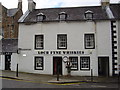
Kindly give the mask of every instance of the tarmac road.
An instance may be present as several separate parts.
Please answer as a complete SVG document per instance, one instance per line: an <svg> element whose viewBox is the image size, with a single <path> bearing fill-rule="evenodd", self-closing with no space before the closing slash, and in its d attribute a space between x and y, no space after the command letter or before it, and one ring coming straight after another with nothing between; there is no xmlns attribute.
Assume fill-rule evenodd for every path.
<svg viewBox="0 0 120 90"><path fill-rule="evenodd" d="M2 88L116 88L114 89L119 90L118 87L118 83L87 83L83 82L79 83L73 83L59 84L55 84L47 83L37 82L29 81L21 80L13 79L5 78L0 78L1 79L2 79Z"/></svg>

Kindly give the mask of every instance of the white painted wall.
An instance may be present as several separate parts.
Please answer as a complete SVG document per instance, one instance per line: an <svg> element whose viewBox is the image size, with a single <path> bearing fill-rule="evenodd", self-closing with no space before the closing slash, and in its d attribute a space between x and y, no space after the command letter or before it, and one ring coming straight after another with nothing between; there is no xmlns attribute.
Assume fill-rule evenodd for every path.
<svg viewBox="0 0 120 90"><path fill-rule="evenodd" d="M4 55L0 55L0 70L4 70L5 68L5 59L4 61L5 57Z"/></svg>
<svg viewBox="0 0 120 90"><path fill-rule="evenodd" d="M85 21L87 22L60 22L40 23L28 25L20 24L19 29L19 48L27 49L31 49L31 51L21 51L21 54L19 54L19 71L34 73L47 74L53 74L53 56L65 56L63 55L43 55L44 59L44 70L34 70L34 57L37 56L41 56L37 54L37 51L40 51L34 49L34 45L35 35L42 34L44 34L44 50L57 50L57 34L67 34L67 50L82 50L88 53L87 54L86 56L90 56L91 68L92 69L93 69L94 76L98 76L98 56L109 56L110 60L110 73L112 73L112 68L111 49L111 34L110 23L111 22L107 21L96 22L96 24L93 22L89 22ZM84 47L84 34L86 33L95 33L96 39L96 48L92 50L85 50ZM71 74L74 75L78 75L82 76L82 75L86 76L90 75L90 71L81 71L80 69L80 65L78 67L79 70L77 71L72 71ZM85 55L71 55L72 56L78 56L78 64L80 64L80 57ZM66 70L63 62L63 75L67 75ZM26 54L26 57L23 57L23 54ZM88 54L90 52L92 52L92 54Z"/></svg>
<svg viewBox="0 0 120 90"><path fill-rule="evenodd" d="M120 44L120 19L118 22L118 49L119 61L119 65L120 63L120 46L119 48Z"/></svg>
<svg viewBox="0 0 120 90"><path fill-rule="evenodd" d="M18 54L16 53L12 53L11 58L11 69L12 71L16 71L18 59Z"/></svg>
<svg viewBox="0 0 120 90"><path fill-rule="evenodd" d="M120 20L117 21L117 26L118 28L117 27L118 35L118 65L120 65ZM120 73L120 66L118 66L119 70Z"/></svg>
<svg viewBox="0 0 120 90"><path fill-rule="evenodd" d="M97 27L96 25L97 33L97 37L96 40L98 49L97 47L98 50L97 51L99 57L102 56L109 56L109 61L110 75L112 75L112 49L111 34L111 22L107 21L102 22L104 21L100 22L97 22Z"/></svg>
<svg viewBox="0 0 120 90"><path fill-rule="evenodd" d="M119 71L119 58L120 58L119 55L119 42L120 44L119 37L119 29L120 25L119 27L119 21L116 21L116 29L117 39L116 37L117 44L118 48L117 46L118 50L117 48L117 53L116 57L118 58L117 61L116 69L117 68L116 74L119 74L118 69Z"/></svg>

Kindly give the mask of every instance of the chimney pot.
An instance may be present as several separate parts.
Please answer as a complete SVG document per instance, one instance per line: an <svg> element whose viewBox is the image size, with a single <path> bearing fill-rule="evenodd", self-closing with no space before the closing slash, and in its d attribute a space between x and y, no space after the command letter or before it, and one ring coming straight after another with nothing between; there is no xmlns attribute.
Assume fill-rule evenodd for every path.
<svg viewBox="0 0 120 90"><path fill-rule="evenodd" d="M104 7L109 6L110 2L110 0L101 0L101 6Z"/></svg>
<svg viewBox="0 0 120 90"><path fill-rule="evenodd" d="M18 9L21 9L22 11L22 0L18 0Z"/></svg>
<svg viewBox="0 0 120 90"><path fill-rule="evenodd" d="M36 5L36 3L32 0L28 0L28 10L31 11L35 9Z"/></svg>
<svg viewBox="0 0 120 90"><path fill-rule="evenodd" d="M22 2L22 0L18 0L18 2Z"/></svg>

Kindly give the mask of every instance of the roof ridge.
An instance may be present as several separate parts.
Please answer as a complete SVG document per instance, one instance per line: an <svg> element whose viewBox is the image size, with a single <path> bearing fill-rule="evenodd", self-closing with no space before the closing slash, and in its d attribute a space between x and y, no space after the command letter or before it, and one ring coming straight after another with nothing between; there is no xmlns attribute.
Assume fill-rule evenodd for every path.
<svg viewBox="0 0 120 90"><path fill-rule="evenodd" d="M88 7L88 8L92 7L90 8L95 7L102 7L100 5L96 6L82 6L72 7L59 7L53 8L55 7L51 8L39 8L34 10L41 10L54 9L65 9L78 8L87 8Z"/></svg>

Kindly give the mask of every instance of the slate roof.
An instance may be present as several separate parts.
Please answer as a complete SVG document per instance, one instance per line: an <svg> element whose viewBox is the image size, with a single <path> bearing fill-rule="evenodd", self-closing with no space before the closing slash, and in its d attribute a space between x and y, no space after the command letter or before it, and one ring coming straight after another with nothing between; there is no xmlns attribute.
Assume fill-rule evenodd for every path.
<svg viewBox="0 0 120 90"><path fill-rule="evenodd" d="M7 12L7 16L14 16L18 10L17 8L12 8L14 9L8 9Z"/></svg>
<svg viewBox="0 0 120 90"><path fill-rule="evenodd" d="M47 18L43 21L59 21L59 13L61 12L65 12L67 15L67 21L75 21L86 20L84 16L84 13L88 10L92 11L94 13L93 15L93 19L96 20L106 20L110 19L107 14L105 10L100 6L87 6L85 7L71 7L67 8L69 7L65 8L53 8L39 9L35 9L31 12L29 14L24 20L23 22L37 22L36 19L37 14L39 13L43 13L46 17ZM111 9L116 19L120 19L120 14L119 16L118 11L120 11L120 4L112 4L114 5L110 5L110 9Z"/></svg>
<svg viewBox="0 0 120 90"><path fill-rule="evenodd" d="M112 4L110 5L110 9L111 9L115 18L116 19L120 19L120 3L118 4Z"/></svg>
<svg viewBox="0 0 120 90"><path fill-rule="evenodd" d="M2 52L11 52L16 53L18 48L18 39L3 39L2 42L2 46L1 44L2 48Z"/></svg>

